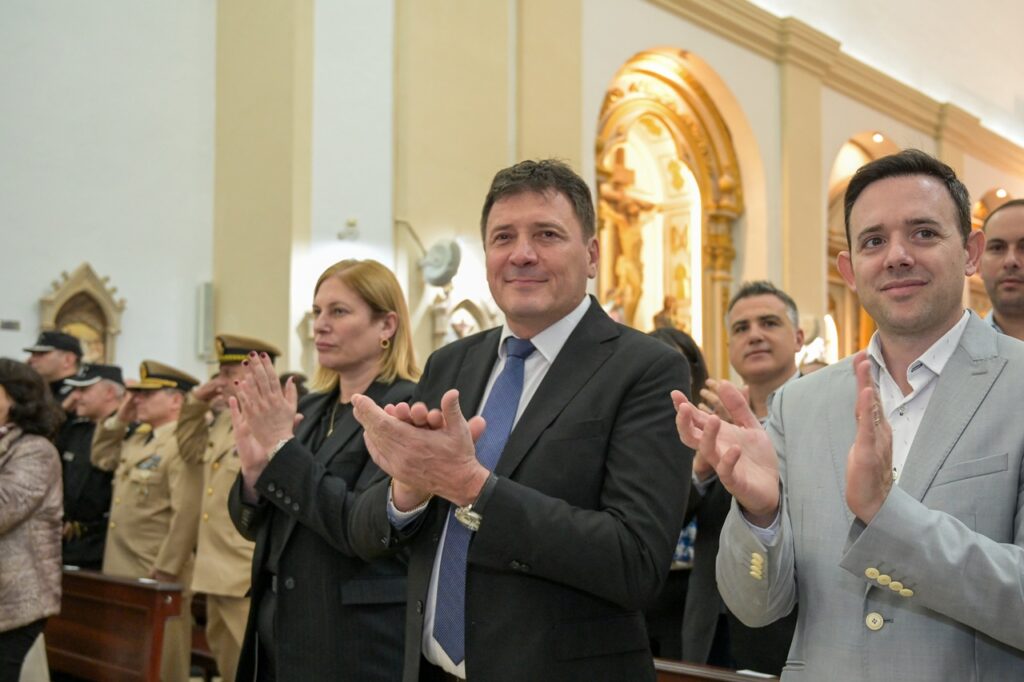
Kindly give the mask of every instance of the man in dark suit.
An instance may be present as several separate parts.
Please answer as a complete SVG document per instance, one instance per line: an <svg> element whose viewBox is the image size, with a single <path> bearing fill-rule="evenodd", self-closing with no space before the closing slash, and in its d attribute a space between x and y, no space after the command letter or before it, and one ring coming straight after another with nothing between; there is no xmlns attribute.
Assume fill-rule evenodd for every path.
<svg viewBox="0 0 1024 682"><path fill-rule="evenodd" d="M756 628L747 627L725 608L718 590L715 575L720 533L733 498L717 479L714 469L704 458L696 456L693 463L693 480L687 517L696 516L698 529L694 552L694 561L682 624L682 660L740 669L749 669L776 675L781 673L790 647L797 616L796 610L772 624ZM785 292L765 280L744 283L731 298L727 311L730 363L745 384L744 392L752 412L762 422L767 419L770 397L784 385L800 377L795 358L804 338L795 301ZM717 392L718 382L713 380L701 392L703 410L728 419Z"/></svg>
<svg viewBox="0 0 1024 682"><path fill-rule="evenodd" d="M664 344L613 322L586 292L587 280L597 274L598 251L592 197L584 181L559 161L523 162L497 173L484 205L482 225L490 291L506 317L505 325L446 346L430 357L413 405L401 404L383 410L358 395L353 402L374 459L392 477L370 488L359 500L350 519L354 549L369 557L411 544L404 679L538 680L653 680L655 676L641 609L660 592L679 533L689 485L691 452L672 441L670 389L690 385L686 360Z"/></svg>

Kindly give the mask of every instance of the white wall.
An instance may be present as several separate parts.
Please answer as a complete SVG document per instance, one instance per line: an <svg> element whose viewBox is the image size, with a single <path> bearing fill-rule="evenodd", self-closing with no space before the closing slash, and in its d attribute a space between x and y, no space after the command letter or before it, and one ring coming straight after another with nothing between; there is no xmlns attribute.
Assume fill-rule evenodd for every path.
<svg viewBox="0 0 1024 682"><path fill-rule="evenodd" d="M371 258L395 268L393 213L394 0L321 0L315 4L313 110L312 212L311 240L307 247L295 249L292 285L292 329L311 306L314 285L320 273L329 265L346 258ZM339 240L337 234L346 229L349 220L355 221L355 238ZM300 357L290 357L290 366L300 367Z"/></svg>
<svg viewBox="0 0 1024 682"><path fill-rule="evenodd" d="M0 355L24 358L21 348L33 341L39 330L38 299L50 290L50 282L88 260L100 276L108 276L127 302L115 360L134 376L141 359L154 358L200 375L206 366L195 356L196 286L211 278L212 261L215 4L207 0L143 3L127 0L82 3L47 0L18 0L0 3L0 92L4 92L0 120L0 246L0 318L21 321L20 332L0 331Z"/></svg>
<svg viewBox="0 0 1024 682"><path fill-rule="evenodd" d="M598 118L605 91L619 68L637 52L656 47L673 47L690 51L710 66L723 81L731 96L719 95L717 100L737 146L746 201L746 212L738 223L735 236L738 254L734 273L738 279L770 279L782 281L780 183L781 154L780 141L780 88L777 64L687 22L679 17L642 0L603 0L583 3L583 104L582 175L593 180L594 148Z"/></svg>

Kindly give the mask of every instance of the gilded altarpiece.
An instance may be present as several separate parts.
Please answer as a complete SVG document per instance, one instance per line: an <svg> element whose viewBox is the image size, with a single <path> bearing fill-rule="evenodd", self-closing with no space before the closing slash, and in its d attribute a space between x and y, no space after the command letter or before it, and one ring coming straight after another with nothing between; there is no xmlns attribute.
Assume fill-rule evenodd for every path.
<svg viewBox="0 0 1024 682"><path fill-rule="evenodd" d="M659 49L636 54L616 75L607 91L600 115L596 147L599 211L598 220L602 254L598 288L603 305L623 322L645 331L654 326L654 317L690 332L703 348L712 376L729 376L724 319L730 292L735 251L731 229L744 210L742 184L736 152L728 126L709 94L692 72L685 50Z"/></svg>

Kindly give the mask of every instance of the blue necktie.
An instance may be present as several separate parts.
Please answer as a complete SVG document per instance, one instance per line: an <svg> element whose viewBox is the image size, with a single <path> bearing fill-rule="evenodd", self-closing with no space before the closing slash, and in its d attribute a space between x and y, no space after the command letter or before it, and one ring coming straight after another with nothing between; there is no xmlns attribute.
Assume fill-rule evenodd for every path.
<svg viewBox="0 0 1024 682"><path fill-rule="evenodd" d="M447 518L447 526L439 570L435 609L434 636L451 660L457 665L465 659L465 586L468 549L472 532L454 518L454 504ZM509 336L506 341L506 364L495 381L482 413L487 425L476 445L476 455L479 462L489 470L493 471L501 455L512 429L523 388L525 359L535 350L532 342Z"/></svg>

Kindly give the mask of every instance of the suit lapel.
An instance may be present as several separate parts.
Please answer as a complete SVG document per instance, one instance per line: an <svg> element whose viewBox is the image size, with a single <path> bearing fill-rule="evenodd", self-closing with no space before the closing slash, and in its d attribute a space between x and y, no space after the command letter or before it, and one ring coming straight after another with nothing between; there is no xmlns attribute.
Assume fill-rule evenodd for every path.
<svg viewBox="0 0 1024 682"><path fill-rule="evenodd" d="M457 375L455 386L460 392L459 401L463 414L468 418L481 411L481 401L485 388L498 356L498 346L501 336L501 327L491 330L482 337L479 342L473 345L466 351Z"/></svg>
<svg viewBox="0 0 1024 682"><path fill-rule="evenodd" d="M545 429L556 420L560 413L614 352L615 345L605 342L619 337L620 330L594 300L591 305L562 348L512 432L494 472L500 476L510 476Z"/></svg>
<svg viewBox="0 0 1024 682"><path fill-rule="evenodd" d="M1006 363L1006 359L996 356L996 333L972 314L958 346L942 371L909 453L898 483L901 488L919 501L923 498L936 474L976 412Z"/></svg>
<svg viewBox="0 0 1024 682"><path fill-rule="evenodd" d="M850 523L855 519L854 515L845 503L846 471L848 456L856 434L856 422L854 418L857 392L856 383L852 362L847 361L844 368L833 372L830 378L830 388L828 393L833 404L831 408L826 411L828 416L829 449L831 453L842 506Z"/></svg>

